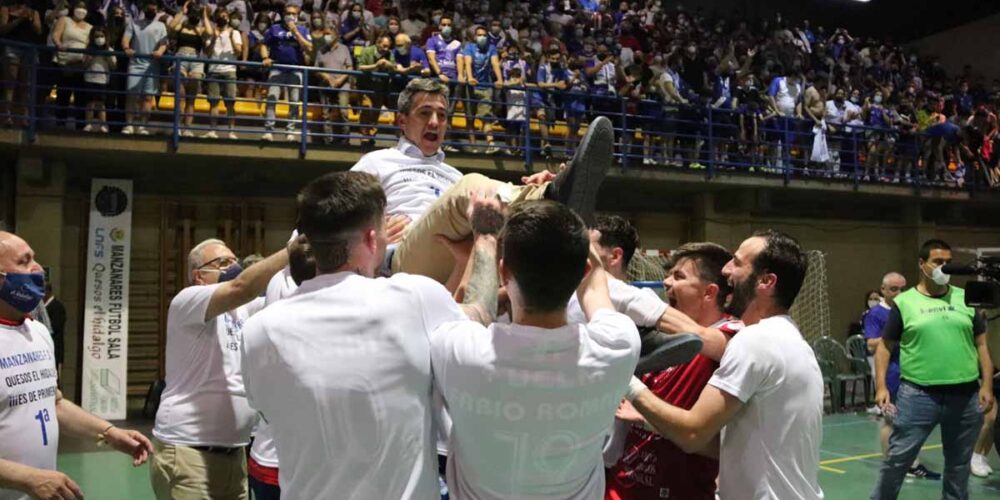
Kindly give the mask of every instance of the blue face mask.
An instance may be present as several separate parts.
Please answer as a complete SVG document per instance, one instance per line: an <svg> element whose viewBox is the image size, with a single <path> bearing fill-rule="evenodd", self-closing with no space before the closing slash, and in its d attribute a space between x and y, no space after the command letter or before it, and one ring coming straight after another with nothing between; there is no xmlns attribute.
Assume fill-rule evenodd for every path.
<svg viewBox="0 0 1000 500"><path fill-rule="evenodd" d="M240 275L243 269L238 263L234 263L221 272L219 278L218 282L223 283L234 279Z"/></svg>
<svg viewBox="0 0 1000 500"><path fill-rule="evenodd" d="M5 279L0 289L0 299L26 315L36 308L44 296L44 273L0 273Z"/></svg>

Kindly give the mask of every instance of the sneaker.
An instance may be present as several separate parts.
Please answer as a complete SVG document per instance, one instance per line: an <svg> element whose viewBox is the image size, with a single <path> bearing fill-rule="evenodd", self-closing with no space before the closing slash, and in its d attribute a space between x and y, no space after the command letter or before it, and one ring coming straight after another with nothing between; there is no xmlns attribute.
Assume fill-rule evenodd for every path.
<svg viewBox="0 0 1000 500"><path fill-rule="evenodd" d="M986 477L992 473L992 469L988 464L985 456L977 453L974 453L971 460L971 472L974 476L981 477Z"/></svg>
<svg viewBox="0 0 1000 500"><path fill-rule="evenodd" d="M137 131L138 135L148 136L150 133L148 129L145 128L147 127L140 126Z"/></svg>
<svg viewBox="0 0 1000 500"><path fill-rule="evenodd" d="M215 131L209 131L202 135L202 138L211 139L218 139L219 137L216 133Z"/></svg>
<svg viewBox="0 0 1000 500"><path fill-rule="evenodd" d="M599 189L613 161L614 143L614 130L610 120L601 115L592 121L584 137L566 168L557 175L546 190L545 197L561 202L571 208L588 224L593 224L595 206Z"/></svg>
<svg viewBox="0 0 1000 500"><path fill-rule="evenodd" d="M494 155L499 154L500 150L497 146L493 144L489 144L485 151L486 156L487 155Z"/></svg>
<svg viewBox="0 0 1000 500"><path fill-rule="evenodd" d="M239 138L237 134L235 132L231 131L228 134L228 139L233 140L238 140Z"/></svg>
<svg viewBox="0 0 1000 500"><path fill-rule="evenodd" d="M646 165L656 165L656 161L653 159L648 157L643 159L643 164Z"/></svg>
<svg viewBox="0 0 1000 500"><path fill-rule="evenodd" d="M83 127L82 131L85 132L93 132L94 128L92 124L87 124L87 125Z"/></svg>
<svg viewBox="0 0 1000 500"><path fill-rule="evenodd" d="M461 151L458 148L451 145L446 145L442 148L444 152L449 153L457 153Z"/></svg>
<svg viewBox="0 0 1000 500"><path fill-rule="evenodd" d="M635 370L636 375L654 372L658 372L670 367L686 363L695 357L702 350L703 342L697 335L688 333L674 334L663 333L653 329L643 331L641 338L641 348L640 357Z"/></svg>
<svg viewBox="0 0 1000 500"><path fill-rule="evenodd" d="M193 131L186 129L180 132L181 137L191 138L195 137L195 135Z"/></svg>
<svg viewBox="0 0 1000 500"><path fill-rule="evenodd" d="M935 480L940 480L942 476L940 473L934 472L928 469L922 464L915 467L912 467L908 470L907 475L913 477L922 479Z"/></svg>
<svg viewBox="0 0 1000 500"><path fill-rule="evenodd" d="M130 135L134 134L134 128L130 125L126 125L128 126L123 127L121 131L122 135Z"/></svg>
<svg viewBox="0 0 1000 500"><path fill-rule="evenodd" d="M867 409L866 412L867 414L877 416L881 416L882 412L881 408L877 405L873 405L873 406Z"/></svg>
<svg viewBox="0 0 1000 500"><path fill-rule="evenodd" d="M109 127L108 129L107 125L101 125L99 129L100 132L103 133L109 133Z"/></svg>
<svg viewBox="0 0 1000 500"><path fill-rule="evenodd" d="M261 136L261 140L268 142L274 141L273 140L273 134L270 132L266 132Z"/></svg>
<svg viewBox="0 0 1000 500"><path fill-rule="evenodd" d="M287 142L296 142L298 139L297 134L293 133L287 133L285 138Z"/></svg>

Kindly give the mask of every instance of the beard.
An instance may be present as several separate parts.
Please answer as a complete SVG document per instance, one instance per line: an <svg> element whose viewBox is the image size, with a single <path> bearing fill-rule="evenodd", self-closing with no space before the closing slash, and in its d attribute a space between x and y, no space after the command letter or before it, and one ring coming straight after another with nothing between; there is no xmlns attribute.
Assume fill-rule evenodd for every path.
<svg viewBox="0 0 1000 500"><path fill-rule="evenodd" d="M726 307L726 312L731 315L738 318L742 317L749 305L756 297L756 284L759 277L758 273L753 273L742 281L733 284L733 288L729 302Z"/></svg>

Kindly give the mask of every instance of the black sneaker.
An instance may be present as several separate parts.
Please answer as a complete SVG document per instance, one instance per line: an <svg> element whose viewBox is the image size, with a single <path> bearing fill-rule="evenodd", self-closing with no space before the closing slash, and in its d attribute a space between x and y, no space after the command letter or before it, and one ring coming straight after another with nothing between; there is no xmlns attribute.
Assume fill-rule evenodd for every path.
<svg viewBox="0 0 1000 500"><path fill-rule="evenodd" d="M701 350L704 342L697 335L689 333L669 334L653 330L641 332L641 346L640 357L635 370L635 375L658 372L670 367L686 363L694 358Z"/></svg>
<svg viewBox="0 0 1000 500"><path fill-rule="evenodd" d="M910 468L907 473L908 476L922 479L935 480L940 480L942 476L940 473L934 472L928 469L922 464Z"/></svg>
<svg viewBox="0 0 1000 500"><path fill-rule="evenodd" d="M589 226L593 224L597 193L608 169L612 165L614 146L614 131L610 120L602 116L593 120L572 159L550 184L545 197L560 202L573 209Z"/></svg>

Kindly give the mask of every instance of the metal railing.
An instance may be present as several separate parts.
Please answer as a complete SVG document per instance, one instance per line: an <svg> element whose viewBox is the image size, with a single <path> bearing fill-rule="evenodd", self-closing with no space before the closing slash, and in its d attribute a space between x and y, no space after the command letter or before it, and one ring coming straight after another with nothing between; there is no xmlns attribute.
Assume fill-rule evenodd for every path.
<svg viewBox="0 0 1000 500"><path fill-rule="evenodd" d="M452 122L444 146L447 152L486 153L522 159L529 169L538 161L570 158L590 118L599 115L609 116L616 129L615 157L621 168L665 168L701 170L708 179L725 172L783 178L786 184L798 178L825 178L833 182L910 184L916 189L929 186L981 190L1000 185L1000 169L987 155L963 156L949 134L908 132L859 124L833 125L824 134L830 158L813 162L814 126L813 121L704 106L681 106L655 101L589 93L544 90L536 86L474 87L451 81ZM242 140L274 139L275 132L297 146L303 158L310 148L344 147L354 143L370 147L374 140L394 140L399 133L392 117L398 95L411 76L284 65L163 55L158 61L142 55L131 61L121 52L78 50L61 51L88 57L116 57L109 71L91 71L83 64L52 63L55 48L0 40L5 76L13 62L20 62L17 81L3 80L0 98L0 122L24 129L29 141L41 130L65 128L112 133L124 132L165 136L176 149L184 141L233 137ZM135 89L137 66L130 77L129 64L137 60L160 69L148 74L155 94L147 96L149 113L129 113L126 104L144 101ZM212 69L220 64L236 66L239 77L234 80ZM196 79L184 73L199 64L204 66L204 76ZM346 76L346 87L333 88L328 79ZM209 97L204 93L210 85L219 87L218 97ZM92 76L106 76L107 85L94 85ZM104 103L105 118L100 120L99 103ZM224 95L236 85L236 97Z"/></svg>

